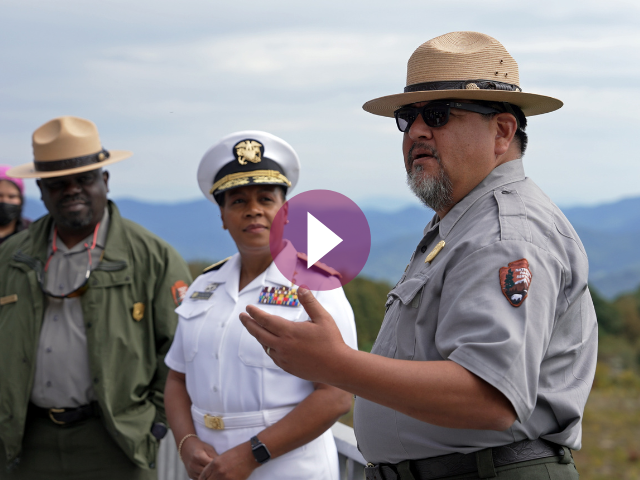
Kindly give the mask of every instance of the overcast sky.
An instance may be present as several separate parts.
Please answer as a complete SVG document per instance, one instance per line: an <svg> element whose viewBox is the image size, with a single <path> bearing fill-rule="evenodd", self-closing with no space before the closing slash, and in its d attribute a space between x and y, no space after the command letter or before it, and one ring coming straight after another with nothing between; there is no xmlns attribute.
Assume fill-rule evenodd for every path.
<svg viewBox="0 0 640 480"><path fill-rule="evenodd" d="M559 112L529 118L530 147L525 158L525 171L560 205L592 204L640 194L640 163L635 144L640 128L640 2L635 0L506 2L493 0L444 2L424 1L302 1L108 0L3 0L0 5L0 162L16 165L32 161L31 134L38 126L59 115L75 115L96 121L105 149L131 149L135 156L111 167L111 196L170 202L200 198L195 171L204 152L221 137L236 130L262 129L286 139L298 152L303 166L298 192L318 188L337 190L366 206L388 207L414 201L405 186L400 137L393 120L363 112L361 104L376 97L403 91L407 60L415 48L430 38L458 29L484 32L500 40L519 63L522 90L557 97L566 103ZM27 195L38 196L35 184L30 180Z"/></svg>

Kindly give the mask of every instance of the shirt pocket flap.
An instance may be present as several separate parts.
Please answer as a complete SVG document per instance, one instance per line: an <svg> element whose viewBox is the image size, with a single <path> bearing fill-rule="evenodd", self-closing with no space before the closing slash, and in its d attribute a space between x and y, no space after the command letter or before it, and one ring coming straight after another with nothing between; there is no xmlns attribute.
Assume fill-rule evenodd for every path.
<svg viewBox="0 0 640 480"><path fill-rule="evenodd" d="M201 301L184 301L179 307L175 309L175 312L183 318L186 319L190 319L196 317L209 310L213 305L213 301L209 301L205 302Z"/></svg>
<svg viewBox="0 0 640 480"><path fill-rule="evenodd" d="M421 275L409 279L398 285L389 293L389 297L393 296L399 298L404 305L408 305L422 288L428 279L426 276Z"/></svg>

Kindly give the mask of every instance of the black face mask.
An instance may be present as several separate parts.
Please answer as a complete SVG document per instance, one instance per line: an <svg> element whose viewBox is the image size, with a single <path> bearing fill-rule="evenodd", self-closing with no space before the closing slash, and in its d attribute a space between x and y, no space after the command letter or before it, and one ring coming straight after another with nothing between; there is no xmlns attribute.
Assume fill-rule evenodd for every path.
<svg viewBox="0 0 640 480"><path fill-rule="evenodd" d="M0 203L0 226L4 226L17 219L21 218L22 209L22 205L18 205L6 203Z"/></svg>

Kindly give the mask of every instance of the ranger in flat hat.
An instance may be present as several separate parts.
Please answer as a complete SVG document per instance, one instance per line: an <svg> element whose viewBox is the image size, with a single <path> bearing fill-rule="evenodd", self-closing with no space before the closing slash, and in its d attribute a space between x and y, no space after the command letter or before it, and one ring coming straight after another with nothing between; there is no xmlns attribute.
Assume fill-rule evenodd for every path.
<svg viewBox="0 0 640 480"><path fill-rule="evenodd" d="M0 381L0 471L10 470L12 479L118 478L137 479L157 478L155 466L158 443L167 430L162 397L167 370L163 360L172 340L178 317L173 313L192 280L185 262L170 245L134 223L121 217L115 204L107 200L109 174L101 168L131 156L131 152L103 149L95 123L68 115L49 121L33 133L34 162L10 170L7 174L19 178L36 178L48 214L5 242L0 250L0 363L7 366Z"/></svg>
<svg viewBox="0 0 640 480"><path fill-rule="evenodd" d="M405 92L372 100L364 104L365 111L394 118L402 136L403 157L409 188L435 213L400 280L386 298L386 316L371 354L347 348L335 332L334 321L310 292L300 289L299 298L314 324L289 324L250 306L240 319L261 344L271 347L275 363L296 376L335 385L357 395L353 421L360 451L369 463L366 472L367 479L475 479L482 478L533 479L537 478L578 479L571 451L581 447L581 421L595 371L597 347L596 315L587 285L589 263L579 238L563 213L524 173L522 157L527 144L526 117L550 112L563 106L558 99L523 91L516 62L496 39L477 32L453 32L433 39L420 46L409 59Z"/></svg>

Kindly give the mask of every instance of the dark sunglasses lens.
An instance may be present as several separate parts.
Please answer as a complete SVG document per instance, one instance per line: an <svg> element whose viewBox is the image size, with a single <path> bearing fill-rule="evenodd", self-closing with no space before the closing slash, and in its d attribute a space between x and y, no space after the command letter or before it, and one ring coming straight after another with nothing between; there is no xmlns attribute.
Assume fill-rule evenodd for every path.
<svg viewBox="0 0 640 480"><path fill-rule="evenodd" d="M423 118L426 124L430 127L439 127L443 126L448 122L449 114L449 107L446 105L427 105L423 111Z"/></svg>
<svg viewBox="0 0 640 480"><path fill-rule="evenodd" d="M400 110L395 113L396 122L398 127L401 132L407 131L411 126L416 117L416 112L412 110Z"/></svg>

